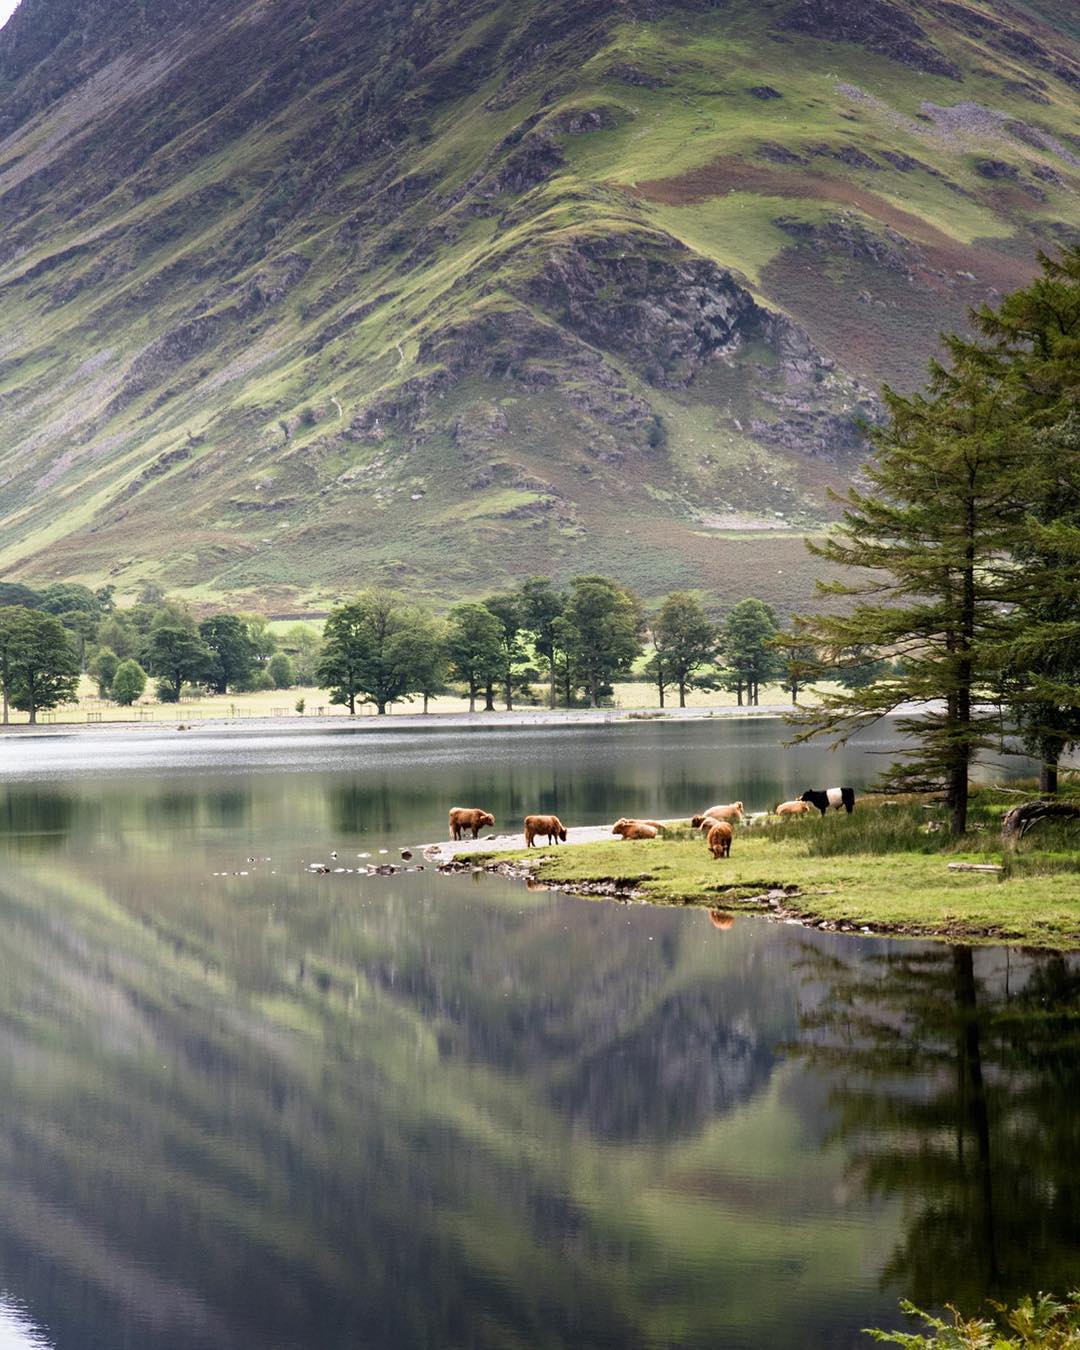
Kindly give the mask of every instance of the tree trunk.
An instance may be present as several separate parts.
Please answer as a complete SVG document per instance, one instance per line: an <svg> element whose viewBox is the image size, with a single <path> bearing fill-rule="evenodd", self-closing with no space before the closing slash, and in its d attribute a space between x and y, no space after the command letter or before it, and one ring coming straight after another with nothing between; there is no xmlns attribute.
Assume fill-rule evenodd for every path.
<svg viewBox="0 0 1080 1350"><path fill-rule="evenodd" d="M555 660L555 650L553 645L551 651L549 673L549 701L551 710L555 709L557 705L557 676Z"/></svg>
<svg viewBox="0 0 1080 1350"><path fill-rule="evenodd" d="M680 708L686 708L686 684L685 680L679 680L679 704Z"/></svg>
<svg viewBox="0 0 1080 1350"><path fill-rule="evenodd" d="M658 683L659 706L662 710L665 706L664 695L665 697L665 688L664 684L660 678L658 678Z"/></svg>
<svg viewBox="0 0 1080 1350"><path fill-rule="evenodd" d="M387 706L385 702L377 702L377 714L380 716L385 716L387 711Z"/></svg>
<svg viewBox="0 0 1080 1350"><path fill-rule="evenodd" d="M797 681L793 680L790 686L792 705L797 707L798 701L798 696L799 686Z"/></svg>
<svg viewBox="0 0 1080 1350"><path fill-rule="evenodd" d="M951 810L951 832L954 837L962 836L966 831L969 792L968 773L971 754L970 732L972 719L971 693L976 612L975 589L975 552L976 518L973 498L969 495L966 511L966 538L958 633L955 697L955 720L953 728L955 743L950 770L948 799Z"/></svg>
<svg viewBox="0 0 1080 1350"><path fill-rule="evenodd" d="M961 837L966 831L966 823L968 803L968 765L966 756L952 764L949 776L948 799L951 811L950 822L950 830L953 837Z"/></svg>
<svg viewBox="0 0 1080 1350"><path fill-rule="evenodd" d="M474 682L470 681L469 688L469 710L470 714L475 713L476 709L476 697L477 687Z"/></svg>
<svg viewBox="0 0 1080 1350"><path fill-rule="evenodd" d="M741 708L743 705L743 685L741 680L736 682L737 704Z"/></svg>
<svg viewBox="0 0 1080 1350"><path fill-rule="evenodd" d="M589 687L590 691L590 706L595 709L599 707L599 702L598 687L596 681L590 677Z"/></svg>
<svg viewBox="0 0 1080 1350"><path fill-rule="evenodd" d="M3 725L9 725L9 697L7 684L5 680L2 689L3 717Z"/></svg>
<svg viewBox="0 0 1080 1350"><path fill-rule="evenodd" d="M429 694L425 691L423 694L423 714L428 716L429 710Z"/></svg>
<svg viewBox="0 0 1080 1350"><path fill-rule="evenodd" d="M350 716L355 716L355 693L349 693L349 712Z"/></svg>
<svg viewBox="0 0 1080 1350"><path fill-rule="evenodd" d="M1062 741L1055 737L1048 736L1041 739L1040 747L1041 760L1039 778L1039 792L1043 795L1057 795L1059 788L1058 775L1060 757L1064 748Z"/></svg>
<svg viewBox="0 0 1080 1350"><path fill-rule="evenodd" d="M489 679L486 686L485 693L485 704L484 711L495 711L494 698L494 681Z"/></svg>
<svg viewBox="0 0 1080 1350"><path fill-rule="evenodd" d="M508 665L505 680L505 697L504 699L506 712L513 711L512 692L512 674Z"/></svg>

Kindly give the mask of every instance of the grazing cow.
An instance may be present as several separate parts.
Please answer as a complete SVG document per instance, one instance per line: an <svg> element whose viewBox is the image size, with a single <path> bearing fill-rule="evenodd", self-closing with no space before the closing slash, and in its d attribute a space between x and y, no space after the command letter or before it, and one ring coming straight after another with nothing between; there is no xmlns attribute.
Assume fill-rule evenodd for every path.
<svg viewBox="0 0 1080 1350"><path fill-rule="evenodd" d="M709 816L716 820L725 820L733 822L741 822L745 814L744 804L740 801L734 803L714 805L703 812L703 816Z"/></svg>
<svg viewBox="0 0 1080 1350"><path fill-rule="evenodd" d="M655 839L658 835L658 827L651 822L622 818L612 826L612 833L628 840Z"/></svg>
<svg viewBox="0 0 1080 1350"><path fill-rule="evenodd" d="M529 815L524 820L524 831L527 847L532 847L536 838L540 836L546 836L549 844L567 841L567 831L557 816L551 815Z"/></svg>
<svg viewBox="0 0 1080 1350"><path fill-rule="evenodd" d="M730 856L731 845L734 831L732 826L729 822L721 821L713 824L707 835L707 845L714 859L726 858Z"/></svg>
<svg viewBox="0 0 1080 1350"><path fill-rule="evenodd" d="M836 809L845 808L848 814L852 813L856 795L851 787L836 787L823 790L812 789L804 792L799 800L816 807L824 817L829 807Z"/></svg>
<svg viewBox="0 0 1080 1350"><path fill-rule="evenodd" d="M465 831L471 830L473 840L478 838L480 829L486 826L494 826L496 818L490 813L476 808L452 808L449 812L449 826L452 840L457 841L463 838Z"/></svg>
<svg viewBox="0 0 1080 1350"><path fill-rule="evenodd" d="M808 813L811 808L809 802L802 800L793 800L779 803L774 809L775 814L786 817L791 816L796 816Z"/></svg>

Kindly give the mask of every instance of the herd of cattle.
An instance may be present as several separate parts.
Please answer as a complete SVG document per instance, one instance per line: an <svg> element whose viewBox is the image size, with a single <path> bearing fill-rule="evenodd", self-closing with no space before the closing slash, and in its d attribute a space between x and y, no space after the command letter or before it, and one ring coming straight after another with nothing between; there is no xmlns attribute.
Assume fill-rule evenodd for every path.
<svg viewBox="0 0 1080 1350"><path fill-rule="evenodd" d="M739 802L711 806L707 811L692 817L691 825L704 833L709 851L714 859L729 857L735 825L748 819L743 802ZM825 789L809 789L798 799L779 803L771 814L784 818L802 815L817 807L823 817L830 808L852 812L855 800L854 790L848 786ZM475 841L481 829L494 826L495 818L491 813L475 808L452 808L449 813L449 825L452 841L462 840L469 831ZM545 837L549 845L567 841L567 829L556 815L529 815L524 818L524 834L527 847L533 847L537 839ZM657 838L663 828L661 821L622 817L612 828L612 833L626 840L647 840Z"/></svg>

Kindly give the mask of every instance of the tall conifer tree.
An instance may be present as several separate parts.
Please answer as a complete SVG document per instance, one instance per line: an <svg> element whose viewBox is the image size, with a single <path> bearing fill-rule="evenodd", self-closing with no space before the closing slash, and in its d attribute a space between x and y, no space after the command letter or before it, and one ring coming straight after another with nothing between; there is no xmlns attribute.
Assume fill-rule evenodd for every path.
<svg viewBox="0 0 1080 1350"><path fill-rule="evenodd" d="M800 632L829 662L854 646L904 658L896 673L867 687L826 694L821 706L796 719L806 728L799 740L827 731L843 741L869 718L913 704L897 725L914 739L913 750L890 770L894 784L939 783L947 792L954 835L966 829L969 769L977 753L1000 731L991 699L996 646L1004 637L1011 570L1007 561L1016 523L1023 463L1002 382L958 350L948 368L933 363L928 393L907 397L885 389L889 420L875 435L877 454L866 470L870 491L849 490L841 523L833 535L810 551L849 570L845 579L818 584L823 592L855 601L845 613L819 613L801 621Z"/></svg>

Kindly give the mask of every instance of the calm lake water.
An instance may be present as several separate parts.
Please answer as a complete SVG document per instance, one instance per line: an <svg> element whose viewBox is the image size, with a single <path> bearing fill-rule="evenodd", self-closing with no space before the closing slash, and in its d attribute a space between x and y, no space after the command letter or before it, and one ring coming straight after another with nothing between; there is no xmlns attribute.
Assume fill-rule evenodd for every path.
<svg viewBox="0 0 1080 1350"><path fill-rule="evenodd" d="M721 932L705 912L576 900L485 877L305 875L303 865L443 838L448 805L485 804L507 828L529 810L556 810L568 824L600 823L622 813L677 815L734 796L756 810L812 785L865 784L887 760L887 731L843 752L780 750L778 723L718 721L535 733L147 732L0 740L0 1347L64 1350L503 1350L742 1350L868 1346L860 1327L898 1322L897 1298L977 1307L985 1296L1077 1285L1080 1272L1080 961L1053 955L841 938L743 916Z"/></svg>

